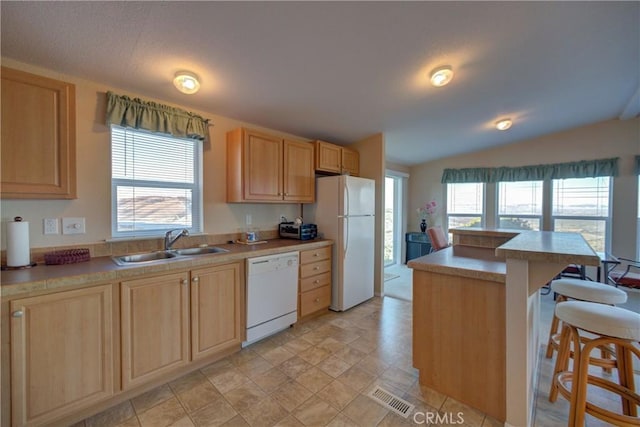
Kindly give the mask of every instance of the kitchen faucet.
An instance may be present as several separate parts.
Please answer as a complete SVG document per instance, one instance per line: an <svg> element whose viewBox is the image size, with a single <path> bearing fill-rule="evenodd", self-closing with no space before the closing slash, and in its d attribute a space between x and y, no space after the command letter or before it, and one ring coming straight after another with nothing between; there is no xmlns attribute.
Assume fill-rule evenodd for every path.
<svg viewBox="0 0 640 427"><path fill-rule="evenodd" d="M189 231L186 229L173 229L166 232L164 240L164 250L166 251L170 250L172 246L180 237L189 235ZM172 239L172 233L175 231L180 231L180 233Z"/></svg>

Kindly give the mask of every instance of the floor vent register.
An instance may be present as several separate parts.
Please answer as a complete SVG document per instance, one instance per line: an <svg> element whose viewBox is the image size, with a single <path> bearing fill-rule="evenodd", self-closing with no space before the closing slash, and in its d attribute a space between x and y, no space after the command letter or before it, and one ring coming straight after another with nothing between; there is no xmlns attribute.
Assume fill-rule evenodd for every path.
<svg viewBox="0 0 640 427"><path fill-rule="evenodd" d="M379 386L376 386L368 395L375 401L384 407L405 418L409 416L410 412L414 409L414 405L396 396Z"/></svg>

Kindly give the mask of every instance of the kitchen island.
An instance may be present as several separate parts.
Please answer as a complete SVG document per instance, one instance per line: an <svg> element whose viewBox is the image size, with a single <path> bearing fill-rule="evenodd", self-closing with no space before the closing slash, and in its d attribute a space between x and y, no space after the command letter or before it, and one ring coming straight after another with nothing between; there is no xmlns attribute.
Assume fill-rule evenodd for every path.
<svg viewBox="0 0 640 427"><path fill-rule="evenodd" d="M414 365L420 372L420 382L490 415L510 426L530 426L533 418L535 374L538 354L538 331L539 289L570 263L598 265L600 258L578 233L534 232L526 231L504 240L498 248L457 244L438 252L410 261L408 266L413 269L413 319ZM489 229L476 229L472 232L475 241L500 241L501 230ZM485 233L490 240L480 238Z"/></svg>

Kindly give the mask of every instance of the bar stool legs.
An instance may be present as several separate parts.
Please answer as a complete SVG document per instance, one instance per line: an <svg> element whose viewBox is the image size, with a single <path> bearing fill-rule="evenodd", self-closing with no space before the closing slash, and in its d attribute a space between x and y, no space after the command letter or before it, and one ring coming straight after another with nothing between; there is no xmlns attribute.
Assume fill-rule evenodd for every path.
<svg viewBox="0 0 640 427"><path fill-rule="evenodd" d="M636 390L632 362L633 357L640 359L640 349L633 344L640 340L640 315L620 308L585 302L571 301L557 306L556 311L563 325L549 400L554 402L560 394L570 402L569 427L584 427L586 413L616 426L640 426L638 411L640 404L640 396ZM590 375L589 367L593 359L589 356L595 350L611 346L615 348L618 383L602 376ZM590 402L587 398L588 386L605 390L620 397L620 412L613 412ZM585 341L581 336L583 330L600 336ZM569 371L570 356L573 351L573 370Z"/></svg>
<svg viewBox="0 0 640 427"><path fill-rule="evenodd" d="M551 290L557 295L556 301L556 305L569 300L587 301L597 303L612 305L620 304L627 301L627 295L625 292L610 286L595 282L577 279L562 278L552 281L550 285ZM558 349L560 321L554 311L550 329L546 352L546 358L552 358L554 351ZM612 353L611 351L604 348L601 353L601 359L609 359ZM610 372L609 367L604 367L606 372Z"/></svg>

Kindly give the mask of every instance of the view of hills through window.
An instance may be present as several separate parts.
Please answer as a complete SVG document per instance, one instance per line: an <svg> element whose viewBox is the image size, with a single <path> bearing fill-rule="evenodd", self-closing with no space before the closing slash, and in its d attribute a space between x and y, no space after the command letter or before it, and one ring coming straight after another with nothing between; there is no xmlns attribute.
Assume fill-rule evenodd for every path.
<svg viewBox="0 0 640 427"><path fill-rule="evenodd" d="M553 180L550 187L551 193L545 197L543 181L502 182L497 184L497 224L499 228L534 230L542 230L544 210L543 205L546 199L551 205L550 225L555 232L579 232L596 251L605 251L609 225L610 177L596 177ZM449 184L447 204L448 228L481 226L483 216L486 212L483 196L483 186L478 182L468 184Z"/></svg>

